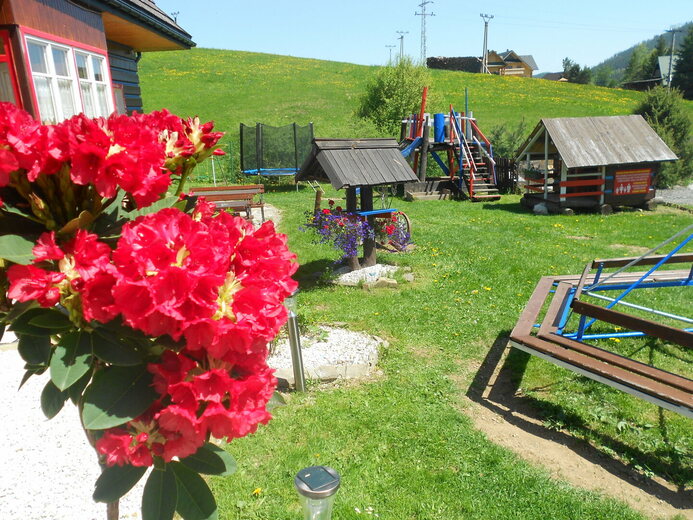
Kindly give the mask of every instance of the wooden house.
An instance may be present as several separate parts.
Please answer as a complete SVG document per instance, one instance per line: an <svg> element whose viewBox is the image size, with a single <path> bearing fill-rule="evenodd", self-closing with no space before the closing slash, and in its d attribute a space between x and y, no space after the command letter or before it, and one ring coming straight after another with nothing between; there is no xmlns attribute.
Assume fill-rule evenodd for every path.
<svg viewBox="0 0 693 520"><path fill-rule="evenodd" d="M91 117L108 115L114 111L123 113L143 109L138 74L138 62L142 52L187 49L195 45L190 36L150 0L0 0L0 101L8 101L16 104L44 122L57 122L82 112Z"/></svg>
<svg viewBox="0 0 693 520"><path fill-rule="evenodd" d="M489 73L493 74L526 77L532 77L534 71L538 68L534 59L531 55L519 55L510 49L502 53L491 50L487 52L487 65ZM457 70L467 72L478 73L482 72L482 59L479 57L432 57L427 59L427 66L431 68L447 70Z"/></svg>
<svg viewBox="0 0 693 520"><path fill-rule="evenodd" d="M549 211L563 211L584 208L600 209L608 214L614 206L647 206L655 195L655 182L662 162L678 160L675 155L640 115L612 116L542 119L529 136L516 155L516 160L524 172L526 192L522 200L523 205L531 207L543 202Z"/></svg>

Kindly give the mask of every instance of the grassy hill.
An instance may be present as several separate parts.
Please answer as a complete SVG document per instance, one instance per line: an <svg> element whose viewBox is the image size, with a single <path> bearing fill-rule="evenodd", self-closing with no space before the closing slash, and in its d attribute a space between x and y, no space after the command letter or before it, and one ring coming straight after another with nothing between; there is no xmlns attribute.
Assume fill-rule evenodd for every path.
<svg viewBox="0 0 693 520"><path fill-rule="evenodd" d="M212 49L194 49L190 51L145 53L139 67L146 112L164 107L181 116L198 115L204 120L215 120L219 129L227 132L232 149L236 150L239 123L253 124L257 122L273 125L314 122L316 137L374 137L380 135L371 125L353 116L369 76L375 73L377 67L275 55ZM586 85L568 84L536 79L494 76L448 71L432 70L431 95L436 102L429 106L429 112L447 112L450 103L458 110L463 110L465 86L469 91L470 107L485 132L498 124L508 124L513 128L524 118L531 129L541 117L591 116L630 114L643 98L643 93ZM693 118L693 102L689 102L688 111Z"/></svg>

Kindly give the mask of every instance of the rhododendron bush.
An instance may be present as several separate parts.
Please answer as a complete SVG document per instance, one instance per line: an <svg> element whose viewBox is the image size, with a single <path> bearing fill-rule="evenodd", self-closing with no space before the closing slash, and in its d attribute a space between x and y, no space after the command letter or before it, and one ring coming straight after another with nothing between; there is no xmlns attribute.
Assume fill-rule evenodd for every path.
<svg viewBox="0 0 693 520"><path fill-rule="evenodd" d="M266 362L269 344L287 319L283 300L297 288L291 277L298 267L283 235L276 233L270 221L259 226L215 209L211 203L182 196L184 183L197 163L212 155L221 134L196 119L184 120L165 111L93 120L80 115L56 125L42 125L9 103L0 103L0 244L3 323L18 336L18 351L27 364L24 379L49 371L50 377L40 397L43 411L51 419L69 399L79 407L82 425L104 468L93 492L95 500L109 503L109 518L117 518L117 501L153 467L144 486L142 518L171 519L176 511L185 519L216 517L215 500L200 473L226 475L235 469L234 459L210 440L241 438L271 418L268 407L277 382Z"/></svg>

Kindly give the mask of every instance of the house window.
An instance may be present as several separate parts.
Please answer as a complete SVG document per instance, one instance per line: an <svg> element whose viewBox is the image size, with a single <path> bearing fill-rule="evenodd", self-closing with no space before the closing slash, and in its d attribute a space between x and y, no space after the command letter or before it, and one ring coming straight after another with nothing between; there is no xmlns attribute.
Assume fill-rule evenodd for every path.
<svg viewBox="0 0 693 520"><path fill-rule="evenodd" d="M40 118L44 122L54 122L61 121L81 112L85 113L88 117L108 116L112 111L112 102L106 76L105 57L52 42L27 37L27 47Z"/></svg>

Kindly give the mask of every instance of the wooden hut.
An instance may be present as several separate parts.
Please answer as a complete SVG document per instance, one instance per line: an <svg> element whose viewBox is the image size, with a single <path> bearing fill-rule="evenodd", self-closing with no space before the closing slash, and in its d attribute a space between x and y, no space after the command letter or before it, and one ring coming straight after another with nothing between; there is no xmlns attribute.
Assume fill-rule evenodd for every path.
<svg viewBox="0 0 693 520"><path fill-rule="evenodd" d="M549 211L564 212L579 208L600 209L607 214L616 206L648 207L655 194L654 184L662 162L678 160L675 155L640 115L542 119L519 150L515 159L524 173L526 192L522 200L523 206L532 207L543 202Z"/></svg>
<svg viewBox="0 0 693 520"><path fill-rule="evenodd" d="M89 117L106 116L115 111L122 113L143 109L137 67L142 52L187 49L195 45L190 36L150 0L0 0L0 101L12 102L44 122L58 122L83 111Z"/></svg>
<svg viewBox="0 0 693 520"><path fill-rule="evenodd" d="M388 209L376 210L373 206L373 190L375 186L395 185L400 183L415 182L419 180L404 158L395 139L382 138L372 139L323 139L317 138L313 140L311 151L303 163L299 172L295 177L296 181L308 181L329 182L337 190L346 189L346 211L350 213L359 213L367 217L370 225L374 227L374 218L379 213L393 211ZM367 238L364 242L364 258L363 267L376 265L375 241ZM358 259L350 259L351 268L358 268ZM360 208L358 203L357 189L360 193Z"/></svg>

